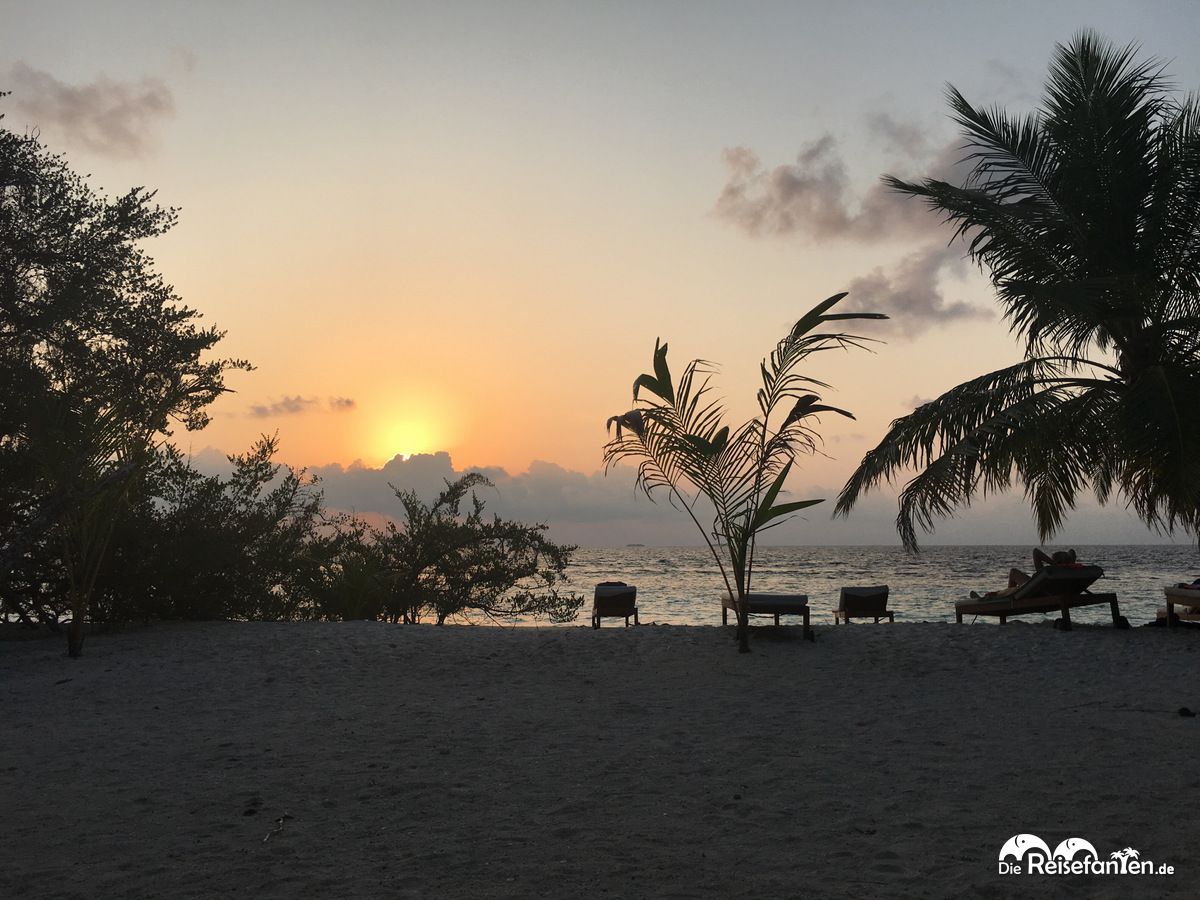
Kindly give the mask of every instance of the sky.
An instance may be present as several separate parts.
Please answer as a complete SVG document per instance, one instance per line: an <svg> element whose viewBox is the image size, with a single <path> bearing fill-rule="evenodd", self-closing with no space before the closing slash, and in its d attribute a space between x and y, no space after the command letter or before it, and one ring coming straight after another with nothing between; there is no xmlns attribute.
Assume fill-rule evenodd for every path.
<svg viewBox="0 0 1200 900"><path fill-rule="evenodd" d="M489 509L551 524L553 536L585 544L697 543L686 518L636 495L629 470L601 474L606 418L630 408L633 378L649 369L656 337L669 341L674 366L696 357L720 362L719 387L734 420L751 415L759 361L805 310L835 292L850 291L842 307L889 313L874 351L814 358L808 373L835 386L825 397L857 418L823 421L824 454L806 459L787 487L797 497L832 497L892 420L967 378L1018 360L1021 350L999 317L989 284L930 212L881 188L879 175L953 174L958 142L943 100L949 82L974 102L1026 112L1036 105L1053 48L1086 26L1165 60L1181 89L1200 88L1199 7L1189 2L940 3L456 2L0 2L0 109L10 130L33 131L111 195L144 184L181 213L178 227L145 247L185 302L227 332L220 354L250 359L256 371L232 374L208 428L175 439L207 466L277 431L281 461L319 473L332 506L387 516L399 512L388 483L433 494L443 477L479 469L494 480ZM775 542L896 544L894 492L870 496L848 520L832 522L821 506L775 532ZM1032 543L1037 537L1021 494L984 499L928 538L929 543ZM1083 503L1060 538L1077 544L1158 541L1127 510Z"/></svg>

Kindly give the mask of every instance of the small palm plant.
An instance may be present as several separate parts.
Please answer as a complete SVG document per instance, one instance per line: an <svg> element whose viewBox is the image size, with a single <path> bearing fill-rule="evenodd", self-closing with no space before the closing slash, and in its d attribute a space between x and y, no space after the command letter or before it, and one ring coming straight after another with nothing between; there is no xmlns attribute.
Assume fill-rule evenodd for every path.
<svg viewBox="0 0 1200 900"><path fill-rule="evenodd" d="M99 407L87 402L72 410L65 401L58 409L48 408L44 422L51 422L59 439L57 443L42 438L42 446L49 448L39 462L49 481L56 486L53 505L58 506L55 530L60 542L63 566L67 574L72 616L68 634L68 653L73 659L82 655L84 627L98 576L105 559L115 526L149 460L149 444L143 435L130 435L126 410L120 406Z"/></svg>
<svg viewBox="0 0 1200 900"><path fill-rule="evenodd" d="M636 484L652 499L660 490L697 525L721 573L727 592L737 599L737 638L740 652L749 652L746 598L750 590L757 533L782 523L788 515L820 503L822 499L779 502L783 487L798 454L818 451L820 438L812 425L821 412L829 412L854 419L848 411L823 404L812 388L823 389L830 386L800 373L799 366L813 353L835 349L865 348L868 338L839 332L817 332L818 328L832 321L888 318L876 313L833 313L829 311L847 295L842 292L822 302L800 318L761 366L762 386L757 393L759 415L733 430L723 423L724 406L711 396L710 379L714 366L703 360L690 361L676 383L667 362L667 344L656 341L652 374L641 374L633 384L634 409L608 419L609 432L616 431L603 450L606 472L622 461L637 464ZM711 503L712 525L707 529L701 522L701 498Z"/></svg>

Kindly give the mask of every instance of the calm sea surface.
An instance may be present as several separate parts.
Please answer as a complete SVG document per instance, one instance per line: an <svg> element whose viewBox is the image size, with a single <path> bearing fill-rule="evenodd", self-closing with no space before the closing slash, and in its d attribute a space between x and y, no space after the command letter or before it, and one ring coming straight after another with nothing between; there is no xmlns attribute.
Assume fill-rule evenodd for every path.
<svg viewBox="0 0 1200 900"><path fill-rule="evenodd" d="M889 608L895 610L897 621L954 621L953 603L970 592L1004 588L1010 567L1032 572L1031 546L933 546L913 558L897 547L852 547L759 548L751 590L808 594L814 622L831 624L840 586L890 585ZM640 621L676 624L720 624L723 580L704 548L631 547L615 549L580 548L568 570L572 589L588 598L578 620L586 623L594 584L606 580L620 580L637 586ZM1200 576L1200 557L1194 544L1181 543L1176 545L1076 546L1080 561L1100 565L1107 574L1092 590L1117 593L1122 613L1136 626L1150 620L1163 600L1162 587ZM1111 622L1107 605L1071 611L1074 622ZM1022 617L1037 622L1037 615Z"/></svg>

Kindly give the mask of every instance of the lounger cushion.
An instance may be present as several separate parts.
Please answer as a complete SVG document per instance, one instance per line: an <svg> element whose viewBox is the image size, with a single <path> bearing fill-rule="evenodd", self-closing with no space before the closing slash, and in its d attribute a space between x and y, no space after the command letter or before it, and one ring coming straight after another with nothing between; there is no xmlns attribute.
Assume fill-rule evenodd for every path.
<svg viewBox="0 0 1200 900"><path fill-rule="evenodd" d="M607 583L601 583L596 585L594 595L594 599L619 598L627 597L630 599L636 598L636 587L622 583Z"/></svg>
<svg viewBox="0 0 1200 900"><path fill-rule="evenodd" d="M788 609L802 610L808 606L808 596L800 594L762 593L752 593L747 596L748 606L751 611L756 609L769 607L772 611Z"/></svg>
<svg viewBox="0 0 1200 900"><path fill-rule="evenodd" d="M955 607L982 604L1002 604L1007 603L1011 604L1014 595L1010 594L1006 596L996 597L984 597L966 598L955 601Z"/></svg>

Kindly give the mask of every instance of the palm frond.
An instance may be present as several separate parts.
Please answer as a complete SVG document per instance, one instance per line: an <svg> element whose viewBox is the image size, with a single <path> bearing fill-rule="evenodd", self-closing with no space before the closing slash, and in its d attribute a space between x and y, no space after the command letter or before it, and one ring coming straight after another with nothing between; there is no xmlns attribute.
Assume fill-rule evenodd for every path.
<svg viewBox="0 0 1200 900"><path fill-rule="evenodd" d="M922 468L931 464L945 448L959 444L986 423L993 422L1014 404L1029 397L1036 391L1039 378L1056 372L1052 367L1040 360L1022 362L968 381L948 391L938 398L920 406L910 414L893 421L888 432L875 448L868 452L841 492L834 514L846 516L860 497L907 468Z"/></svg>
<svg viewBox="0 0 1200 900"><path fill-rule="evenodd" d="M913 469L918 471L901 492L898 527L907 546L915 547L917 533L983 494L1021 482L1043 537L1057 530L1089 483L1101 503L1120 497L1151 527L1196 529L1200 519L1200 428L1194 413L1200 406L1200 104L1194 96L1174 100L1163 66L1156 60L1141 61L1135 44L1120 48L1086 30L1053 54L1042 107L1022 117L973 106L954 88L947 89L951 112L964 137L963 159L971 168L962 185L931 179L912 183L888 176L884 182L938 211L973 259L988 272L1009 325L1025 342L1025 362L967 382L896 422L854 472L840 495L836 511L844 516L863 494Z"/></svg>
<svg viewBox="0 0 1200 900"><path fill-rule="evenodd" d="M724 423L724 406L711 393L712 364L697 359L686 365L677 381L671 375L665 342L655 341L653 372L640 375L633 384L633 409L608 419L611 437L604 450L605 472L624 461L636 464L635 485L650 497L664 489L674 504L686 511L701 529L726 580L727 589L741 598L748 591L752 568L754 534L819 501L780 501L784 485L799 453L816 451L818 438L814 425L821 413L853 417L848 411L823 403L814 389L829 386L800 371L800 365L816 352L865 348L871 339L839 331L817 330L833 322L887 318L881 314L832 311L846 295L841 293L824 300L799 319L760 366L762 386L758 392L759 416L734 428ZM695 511L701 497L712 505L713 521L709 531L701 527Z"/></svg>

